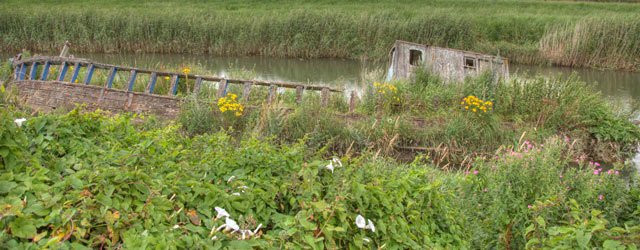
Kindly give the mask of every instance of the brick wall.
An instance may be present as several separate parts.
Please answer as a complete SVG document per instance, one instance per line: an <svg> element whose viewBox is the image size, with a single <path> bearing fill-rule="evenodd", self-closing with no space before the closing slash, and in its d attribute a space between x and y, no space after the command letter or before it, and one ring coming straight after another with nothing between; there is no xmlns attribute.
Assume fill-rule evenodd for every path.
<svg viewBox="0 0 640 250"><path fill-rule="evenodd" d="M180 107L181 100L179 98L149 94L132 92L95 86L54 81L43 81L25 80L23 81L14 81L12 84L17 87L20 100L27 105L37 110L45 112L49 112L56 109L71 109L75 107L75 104L87 104L88 109L100 109L115 112L128 112L146 114L153 114L167 118L173 118L177 117Z"/></svg>

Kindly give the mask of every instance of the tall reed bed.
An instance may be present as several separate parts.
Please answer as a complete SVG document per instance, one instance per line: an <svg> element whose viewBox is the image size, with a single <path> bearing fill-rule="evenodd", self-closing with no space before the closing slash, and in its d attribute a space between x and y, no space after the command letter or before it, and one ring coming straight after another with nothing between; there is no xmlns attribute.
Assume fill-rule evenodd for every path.
<svg viewBox="0 0 640 250"><path fill-rule="evenodd" d="M600 67L608 67L633 70L640 67L640 15L632 19L623 19L614 17L608 18L590 18L582 20L578 23L569 25L565 24L552 26L545 34L540 41L539 47L541 55L553 63L558 65L575 66Z"/></svg>
<svg viewBox="0 0 640 250"><path fill-rule="evenodd" d="M509 1L490 4L472 1L462 4L447 2L434 2L429 4L378 2L366 3L357 8L349 2L336 5L321 3L288 3L292 8L284 10L277 3L266 3L239 7L230 3L215 3L204 5L198 2L176 3L127 4L116 1L109 1L102 4L88 4L92 8L80 8L72 4L61 6L49 4L36 5L29 3L19 4L10 2L0 9L0 50L16 52L23 48L39 51L56 51L65 40L72 41L74 50L85 52L147 52L170 53L206 53L214 55L256 55L290 57L316 57L385 59L393 41L398 39L439 46L484 52L509 57L512 62L531 63L553 63L561 65L618 68L637 70L637 15L631 10L638 9L635 5L607 4L578 6L567 3L524 3L518 7ZM602 45L602 37L612 38L615 42ZM30 9L27 15L16 8ZM579 21L588 15L589 20ZM399 11L388 11L395 7ZM576 38L580 44L576 47Z"/></svg>

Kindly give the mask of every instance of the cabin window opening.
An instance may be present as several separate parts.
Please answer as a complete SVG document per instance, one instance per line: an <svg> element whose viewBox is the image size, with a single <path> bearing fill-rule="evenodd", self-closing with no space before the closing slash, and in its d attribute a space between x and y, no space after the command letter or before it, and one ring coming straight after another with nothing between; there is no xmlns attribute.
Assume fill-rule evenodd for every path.
<svg viewBox="0 0 640 250"><path fill-rule="evenodd" d="M476 60L476 58L472 57L464 57L464 68L472 69L476 69L477 65Z"/></svg>
<svg viewBox="0 0 640 250"><path fill-rule="evenodd" d="M417 66L422 62L422 51L418 50L415 50L411 49L409 55L410 53L410 65Z"/></svg>

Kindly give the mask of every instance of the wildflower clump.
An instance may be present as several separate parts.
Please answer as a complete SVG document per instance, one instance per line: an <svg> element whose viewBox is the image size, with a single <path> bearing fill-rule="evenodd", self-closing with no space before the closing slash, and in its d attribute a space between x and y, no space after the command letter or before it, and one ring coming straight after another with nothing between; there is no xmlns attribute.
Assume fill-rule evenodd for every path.
<svg viewBox="0 0 640 250"><path fill-rule="evenodd" d="M490 101L485 101L473 95L468 95L470 96L465 97L461 103L460 103L464 108L464 109L474 113L485 113L493 109L493 103Z"/></svg>
<svg viewBox="0 0 640 250"><path fill-rule="evenodd" d="M235 116L240 116L242 115L244 110L244 106L237 101L237 95L232 93L229 93L223 97L218 100L217 104L220 111L222 113L230 112L235 114Z"/></svg>
<svg viewBox="0 0 640 250"><path fill-rule="evenodd" d="M393 108L400 104L400 94L398 89L395 85L388 83L380 83L376 82L373 84L374 88L375 94L379 96L382 105L386 108Z"/></svg>

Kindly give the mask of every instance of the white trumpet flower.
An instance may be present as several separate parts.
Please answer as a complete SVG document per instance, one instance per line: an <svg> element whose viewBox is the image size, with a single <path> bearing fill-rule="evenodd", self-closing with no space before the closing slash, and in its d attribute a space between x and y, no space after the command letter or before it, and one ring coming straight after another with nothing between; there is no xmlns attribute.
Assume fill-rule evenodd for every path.
<svg viewBox="0 0 640 250"><path fill-rule="evenodd" d="M372 231L373 232L375 232L375 226L371 220L369 219L365 219L362 215L358 215L356 218L355 222L357 227L361 229L368 229Z"/></svg>
<svg viewBox="0 0 640 250"><path fill-rule="evenodd" d="M375 232L375 227L373 223L370 219L368 219L368 223L366 227L364 227L369 229L373 232Z"/></svg>
<svg viewBox="0 0 640 250"><path fill-rule="evenodd" d="M228 178L227 183L231 182L232 180L236 178L236 176L232 176Z"/></svg>
<svg viewBox="0 0 640 250"><path fill-rule="evenodd" d="M338 167L342 167L342 164L340 160L338 159L340 158L334 157L333 157L332 161L337 164Z"/></svg>
<svg viewBox="0 0 640 250"><path fill-rule="evenodd" d="M240 229L237 223L233 220L228 217L225 220L225 224L227 229L232 229L234 231L238 231Z"/></svg>
<svg viewBox="0 0 640 250"><path fill-rule="evenodd" d="M214 208L217 213L216 219L223 217L230 217L229 213L224 209L219 207L216 207Z"/></svg>
<svg viewBox="0 0 640 250"><path fill-rule="evenodd" d="M365 229L366 225L366 221L364 217L362 215L358 215L356 218L355 222L357 227L363 229Z"/></svg>
<svg viewBox="0 0 640 250"><path fill-rule="evenodd" d="M22 125L26 120L26 118L18 118L20 119L15 119L14 121L18 127L21 127Z"/></svg>
<svg viewBox="0 0 640 250"><path fill-rule="evenodd" d="M332 161L330 161L330 163L326 166L324 167L331 171L332 174L334 171L334 166Z"/></svg>

